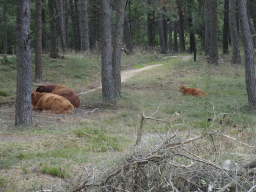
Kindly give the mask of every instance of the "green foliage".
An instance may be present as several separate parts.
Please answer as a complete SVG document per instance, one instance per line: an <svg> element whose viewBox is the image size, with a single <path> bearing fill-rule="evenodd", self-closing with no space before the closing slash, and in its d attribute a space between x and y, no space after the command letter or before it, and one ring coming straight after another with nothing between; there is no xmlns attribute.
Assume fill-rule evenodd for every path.
<svg viewBox="0 0 256 192"><path fill-rule="evenodd" d="M6 187L7 183L6 178L2 177L0 177L0 189Z"/></svg>
<svg viewBox="0 0 256 192"><path fill-rule="evenodd" d="M0 89L0 96L4 96L5 97L9 95L4 91L1 91Z"/></svg>
<svg viewBox="0 0 256 192"><path fill-rule="evenodd" d="M113 150L118 151L122 150L122 145L120 145L120 140L123 140L124 142L123 138L112 136L108 136L104 131L93 128L90 128L86 127L84 128L80 128L73 131L76 136L79 137L86 137L86 139L88 142L88 146L85 147L85 150L89 151L91 150L97 152L105 152L108 150Z"/></svg>
<svg viewBox="0 0 256 192"><path fill-rule="evenodd" d="M27 156L23 153L21 152L17 154L16 157L17 159L22 160Z"/></svg>
<svg viewBox="0 0 256 192"><path fill-rule="evenodd" d="M44 174L48 174L54 177L67 178L69 178L70 177L68 173L67 174L66 170L62 169L61 167L53 166L46 166L42 168L41 171Z"/></svg>
<svg viewBox="0 0 256 192"><path fill-rule="evenodd" d="M136 69L145 67L145 65L134 65L135 70Z"/></svg>
<svg viewBox="0 0 256 192"><path fill-rule="evenodd" d="M17 65L16 56L7 57L7 55L3 55L3 56L0 60L0 69L4 70L8 70L12 68L12 69L16 69Z"/></svg>
<svg viewBox="0 0 256 192"><path fill-rule="evenodd" d="M23 165L22 167L21 165L21 168L24 174L28 174L27 165Z"/></svg>

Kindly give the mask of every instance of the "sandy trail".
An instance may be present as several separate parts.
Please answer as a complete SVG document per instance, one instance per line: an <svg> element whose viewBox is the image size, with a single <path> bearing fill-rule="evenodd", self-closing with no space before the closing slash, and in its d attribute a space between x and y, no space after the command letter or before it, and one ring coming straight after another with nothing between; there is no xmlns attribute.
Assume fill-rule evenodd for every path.
<svg viewBox="0 0 256 192"><path fill-rule="evenodd" d="M164 64L154 64L156 65L152 65L137 69L133 69L121 71L121 83L125 82L125 81L138 73L142 72L143 71L149 70L149 69L157 67L162 65ZM102 86L97 87L95 88L84 92L78 93L78 95L82 95L98 90L102 88Z"/></svg>

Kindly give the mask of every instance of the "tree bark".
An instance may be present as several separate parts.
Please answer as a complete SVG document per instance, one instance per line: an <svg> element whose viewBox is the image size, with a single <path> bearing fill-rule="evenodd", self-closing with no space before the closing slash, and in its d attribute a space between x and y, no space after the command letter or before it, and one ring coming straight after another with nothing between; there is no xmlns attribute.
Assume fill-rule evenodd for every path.
<svg viewBox="0 0 256 192"><path fill-rule="evenodd" d="M99 0L91 0L91 5L92 9L91 14L92 15L91 22L91 27L90 44L90 49L92 50L96 48L97 42L98 41L100 37L99 24Z"/></svg>
<svg viewBox="0 0 256 192"><path fill-rule="evenodd" d="M42 53L46 53L47 51L47 34L43 26L42 30ZM46 21L46 10L44 9L42 9L42 25L44 25L44 24ZM45 0L42 0L42 2L43 4Z"/></svg>
<svg viewBox="0 0 256 192"><path fill-rule="evenodd" d="M172 37L173 27L173 22L171 21L170 20L168 26L169 24L169 49L172 53L173 49L173 41L172 43L173 39Z"/></svg>
<svg viewBox="0 0 256 192"><path fill-rule="evenodd" d="M228 54L228 50L229 40L228 42L229 36L229 0L225 0L224 3L224 16L223 31L223 54Z"/></svg>
<svg viewBox="0 0 256 192"><path fill-rule="evenodd" d="M155 12L153 11L149 11L147 14L147 23L148 39L148 45L150 49L153 49L155 45Z"/></svg>
<svg viewBox="0 0 256 192"><path fill-rule="evenodd" d="M190 54L194 53L195 51L195 38L193 26L193 22L192 9L192 1L188 1L187 7L188 23L189 27L190 41L190 46L189 50Z"/></svg>
<svg viewBox="0 0 256 192"><path fill-rule="evenodd" d="M181 53L185 52L185 45L184 30L184 17L183 6L182 8L183 4L182 0L176 0L178 10L179 20L179 40L180 48L180 52L183 52Z"/></svg>
<svg viewBox="0 0 256 192"><path fill-rule="evenodd" d="M7 4L7 0L3 0L3 13L4 27L3 26L4 30L3 28L4 34L4 54L7 54L7 21L6 16Z"/></svg>
<svg viewBox="0 0 256 192"><path fill-rule="evenodd" d="M77 41L76 50L79 51L81 50L81 33L79 23L79 16L80 12L79 14L78 4L78 0L74 0L74 11L75 27L75 34L77 37L76 36Z"/></svg>
<svg viewBox="0 0 256 192"><path fill-rule="evenodd" d="M254 0L248 0L248 7L250 15L254 24L255 32L256 30L256 10L255 12L256 8L256 1Z"/></svg>
<svg viewBox="0 0 256 192"><path fill-rule="evenodd" d="M206 0L205 5L205 31L204 44L204 48L205 56L208 56L210 51L210 10L209 1L211 0Z"/></svg>
<svg viewBox="0 0 256 192"><path fill-rule="evenodd" d="M17 10L16 33L16 43L17 57L17 81L16 100L15 123L16 126L24 126L28 125L32 123L32 115L31 92L31 61L30 42L29 38L30 28L30 1L24 0L17 0Z"/></svg>
<svg viewBox="0 0 256 192"><path fill-rule="evenodd" d="M162 14L159 14L158 17L158 29L159 35L160 49L160 53L163 54L167 53L167 43L164 32L164 19Z"/></svg>
<svg viewBox="0 0 256 192"><path fill-rule="evenodd" d="M178 41L177 38L178 40L177 35L178 31L177 33L178 29L177 30L178 26L178 21L175 21L173 27L174 25L174 51L177 52L178 52Z"/></svg>
<svg viewBox="0 0 256 192"><path fill-rule="evenodd" d="M121 52L122 44L123 30L124 18L125 10L126 0L117 0L116 7L116 22L114 39L114 43L112 56L113 76L115 91L116 98L117 97L121 97Z"/></svg>
<svg viewBox="0 0 256 192"><path fill-rule="evenodd" d="M69 0L70 8L70 12L71 18L73 37L73 46L76 51L80 51L81 45L80 36L79 19L79 15L77 6L78 1L76 0Z"/></svg>
<svg viewBox="0 0 256 192"><path fill-rule="evenodd" d="M41 6L42 0L36 0L36 30L35 51L35 80L37 81L41 81L42 79L42 27L42 11Z"/></svg>
<svg viewBox="0 0 256 192"><path fill-rule="evenodd" d="M196 44L195 46L195 38L193 30L193 21L192 16L188 19L190 30L190 54L195 53L196 49L195 51Z"/></svg>
<svg viewBox="0 0 256 192"><path fill-rule="evenodd" d="M83 53L89 50L89 34L88 27L87 10L87 0L79 0L80 16L80 23L81 39L81 50Z"/></svg>
<svg viewBox="0 0 256 192"><path fill-rule="evenodd" d="M163 32L166 49L166 53L168 49L167 43L168 41L168 28L167 24L168 20L167 22L167 18L164 14L163 17Z"/></svg>
<svg viewBox="0 0 256 192"><path fill-rule="evenodd" d="M68 7L68 0L63 0L63 13L64 11L63 15L65 24L65 33L66 37L65 35L66 42L66 46L67 50L70 48L69 41L69 31L68 33L69 27L69 20L68 16L69 18Z"/></svg>
<svg viewBox="0 0 256 192"><path fill-rule="evenodd" d="M77 34L75 17L74 4L73 0L69 0L70 11L71 19L72 30L73 36L73 42L72 40L73 49L77 51L79 50L78 46L79 42Z"/></svg>
<svg viewBox="0 0 256 192"><path fill-rule="evenodd" d="M218 65L218 46L217 29L217 0L210 0L210 42L209 63L212 64Z"/></svg>
<svg viewBox="0 0 256 192"><path fill-rule="evenodd" d="M247 0L239 0L238 3L240 17L241 23L241 29L243 42L244 46L245 60L245 76L246 86L248 98L249 107L255 110L256 108L256 86L255 79L254 54L254 50L252 36L250 30L247 12L246 1Z"/></svg>
<svg viewBox="0 0 256 192"><path fill-rule="evenodd" d="M65 20L63 6L63 0L55 0L56 5L57 15L59 15L58 20L59 28L58 26L59 31L61 46L62 44L62 50L64 54L67 50L66 33Z"/></svg>
<svg viewBox="0 0 256 192"><path fill-rule="evenodd" d="M101 18L100 19L101 24L101 28L102 50L102 67L101 72L102 82L102 86L103 102L106 103L114 103L116 102L114 85L113 74L112 60L112 56L111 51L112 53L112 49L111 40L112 42L111 35L111 31L110 12L110 8L109 1L107 0L101 0L100 3Z"/></svg>
<svg viewBox="0 0 256 192"><path fill-rule="evenodd" d="M50 57L54 58L58 58L60 57L58 53L58 45L57 40L56 23L56 19L54 19L54 20L50 22L51 35L50 52ZM49 0L48 3L49 8L49 12L50 18L53 18L55 16L54 11L54 0Z"/></svg>
<svg viewBox="0 0 256 192"><path fill-rule="evenodd" d="M127 14L125 12L124 21L124 37L126 45L127 51L128 49L129 54L133 54L133 43L130 27L130 22L129 22Z"/></svg>
<svg viewBox="0 0 256 192"><path fill-rule="evenodd" d="M239 47L239 38L237 29L236 20L236 14L235 10L236 6L236 0L230 0L229 3L229 20L230 34L231 38L232 52L232 57L231 62L234 64L241 64L240 50Z"/></svg>

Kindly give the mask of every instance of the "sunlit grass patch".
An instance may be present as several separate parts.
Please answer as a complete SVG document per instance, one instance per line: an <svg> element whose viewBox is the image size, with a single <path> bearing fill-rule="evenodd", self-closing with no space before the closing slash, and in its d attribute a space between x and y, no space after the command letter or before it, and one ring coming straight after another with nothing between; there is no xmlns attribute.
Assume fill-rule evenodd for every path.
<svg viewBox="0 0 256 192"><path fill-rule="evenodd" d="M105 152L108 150L111 150L118 151L122 150L128 140L124 138L122 138L115 136L111 136L107 135L105 131L96 129L94 128L90 128L84 127L86 128L80 128L73 131L76 136L79 137L85 137L87 141L88 142L86 147L85 148L86 151ZM121 140L123 143L123 144L120 142Z"/></svg>
<svg viewBox="0 0 256 192"><path fill-rule="evenodd" d="M67 178L71 177L70 176L65 169L62 168L58 166L44 166L41 170L43 174L48 174L54 177Z"/></svg>
<svg viewBox="0 0 256 192"><path fill-rule="evenodd" d="M5 97L9 95L4 91L1 91L0 89L0 96L4 96Z"/></svg>
<svg viewBox="0 0 256 192"><path fill-rule="evenodd" d="M6 187L7 183L7 179L3 177L0 177L0 189Z"/></svg>

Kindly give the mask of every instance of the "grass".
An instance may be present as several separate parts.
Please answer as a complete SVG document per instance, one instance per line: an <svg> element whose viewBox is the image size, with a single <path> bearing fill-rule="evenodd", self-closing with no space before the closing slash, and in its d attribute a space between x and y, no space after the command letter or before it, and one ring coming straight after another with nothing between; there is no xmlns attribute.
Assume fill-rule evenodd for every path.
<svg viewBox="0 0 256 192"><path fill-rule="evenodd" d="M106 169L122 159L122 155L136 142L136 136L140 123L142 113L155 118L170 120L170 126L160 122L148 122L144 127L144 134L163 134L170 130L171 125L184 124L178 128L185 131L189 129L196 131L207 130L215 116L222 113L231 113L225 117L220 116L212 128L213 131L225 129L237 137L243 129L245 133L252 133L256 122L255 113L248 110L248 104L244 76L244 66L233 66L228 62L229 56L223 57L223 61L218 66L208 65L203 56L198 57L198 61L194 63L193 58L186 60L179 58L170 57L164 60L159 60L159 57L146 53L137 52L133 56L122 56L122 66L126 68L131 67L138 68L148 65L162 63L162 66L140 73L124 83L122 89L122 98L118 98L117 106L106 106L102 104L101 89L81 96L81 105L85 106L86 110L71 116L37 114L39 121L34 122L31 126L20 128L13 127L14 121L3 121L2 125L1 136L11 136L28 138L27 142L0 142L0 190L5 188L8 183L15 179L2 177L5 171L10 172L19 168L22 174L28 175L33 174L32 166L40 167L40 171L47 176L51 176L63 178L73 178L72 168L79 166L86 166L92 164L97 168ZM81 90L85 87L99 81L100 75L100 57L96 55L87 55L86 57L70 54L61 59L52 59L44 54L43 59L44 83L58 83L66 85L76 90ZM0 91L0 103L15 97L15 85L16 73L15 69L6 64L7 68L0 75L0 90L7 94L4 98ZM198 87L207 93L207 97L201 98L180 95L179 88L181 84L191 87ZM0 120L14 113L14 105L8 112L3 107L0 111ZM84 112L98 108L95 112L88 114ZM39 137L36 141L29 140L30 137ZM13 190L17 189L13 186Z"/></svg>
<svg viewBox="0 0 256 192"><path fill-rule="evenodd" d="M56 166L49 166L51 167L46 166L44 167L43 167L41 171L42 171L43 174L48 174L54 177L67 178L69 178L70 177L68 173L60 167Z"/></svg>

